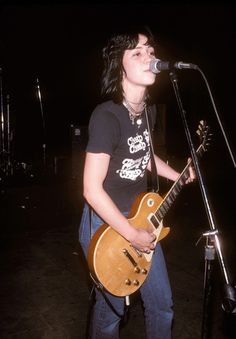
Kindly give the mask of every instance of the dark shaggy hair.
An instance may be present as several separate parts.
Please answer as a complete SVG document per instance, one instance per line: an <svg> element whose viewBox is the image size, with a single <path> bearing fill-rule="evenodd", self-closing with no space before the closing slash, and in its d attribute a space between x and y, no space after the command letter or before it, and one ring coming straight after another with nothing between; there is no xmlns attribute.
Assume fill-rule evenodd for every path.
<svg viewBox="0 0 236 339"><path fill-rule="evenodd" d="M102 97L112 99L117 103L121 103L123 99L122 78L123 70L124 72L122 61L125 50L129 49L133 49L137 46L139 39L139 34L144 34L147 38L147 42L146 44L151 46L156 50L156 43L154 37L149 29L146 26L135 30L133 29L128 32L124 33L119 33L113 36L109 39L107 44L102 51L103 53L104 67L102 75L101 87L101 91Z"/></svg>

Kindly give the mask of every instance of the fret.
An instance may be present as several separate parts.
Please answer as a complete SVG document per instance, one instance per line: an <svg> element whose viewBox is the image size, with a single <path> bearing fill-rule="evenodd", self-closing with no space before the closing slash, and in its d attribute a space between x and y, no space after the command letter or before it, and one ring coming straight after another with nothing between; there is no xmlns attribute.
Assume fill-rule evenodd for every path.
<svg viewBox="0 0 236 339"><path fill-rule="evenodd" d="M165 209L166 213L167 213L170 207L167 201L165 199L162 204L164 209Z"/></svg>
<svg viewBox="0 0 236 339"><path fill-rule="evenodd" d="M173 205L174 199L170 196L172 195L168 195L165 199L171 207L172 203Z"/></svg>
<svg viewBox="0 0 236 339"><path fill-rule="evenodd" d="M187 180L189 176L187 172L184 172L182 176L185 181Z"/></svg>
<svg viewBox="0 0 236 339"><path fill-rule="evenodd" d="M150 219L152 223L152 224L156 229L158 227L160 223L162 218L161 217L159 221L155 215L152 215L152 217Z"/></svg>
<svg viewBox="0 0 236 339"><path fill-rule="evenodd" d="M173 185L171 190L165 198L160 206L156 212L155 215L158 219L159 220L163 219L170 207L173 203L180 192L182 188L185 184L185 182L188 177L188 175L185 170L181 175L177 181ZM154 223L154 226L156 221L150 220Z"/></svg>
<svg viewBox="0 0 236 339"><path fill-rule="evenodd" d="M165 215L167 211L166 210L164 204L161 204L160 208L158 209L163 213L161 214Z"/></svg>
<svg viewBox="0 0 236 339"><path fill-rule="evenodd" d="M161 206L156 213L155 215L159 218L162 219L164 218L165 213L163 213L162 209L161 211Z"/></svg>
<svg viewBox="0 0 236 339"><path fill-rule="evenodd" d="M185 184L185 182L186 180L182 178L181 179L180 177L179 184L181 187L182 188ZM187 178L186 177L186 179L187 179Z"/></svg>
<svg viewBox="0 0 236 339"><path fill-rule="evenodd" d="M176 196L178 195L180 190L179 191L178 187L173 187L173 193L174 197L178 197Z"/></svg>

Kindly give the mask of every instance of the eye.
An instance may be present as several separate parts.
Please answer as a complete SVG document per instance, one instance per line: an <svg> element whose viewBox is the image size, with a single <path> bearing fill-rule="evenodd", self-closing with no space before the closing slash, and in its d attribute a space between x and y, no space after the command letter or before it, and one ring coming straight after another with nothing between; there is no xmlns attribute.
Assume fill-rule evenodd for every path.
<svg viewBox="0 0 236 339"><path fill-rule="evenodd" d="M149 55L151 56L155 56L155 51L153 49L149 51Z"/></svg>

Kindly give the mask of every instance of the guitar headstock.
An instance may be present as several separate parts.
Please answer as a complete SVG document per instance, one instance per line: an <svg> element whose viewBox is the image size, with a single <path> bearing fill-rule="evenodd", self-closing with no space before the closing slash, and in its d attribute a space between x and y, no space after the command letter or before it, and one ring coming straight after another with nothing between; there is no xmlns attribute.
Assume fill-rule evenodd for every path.
<svg viewBox="0 0 236 339"><path fill-rule="evenodd" d="M205 120L201 120L199 123L198 128L196 132L199 136L200 141L201 143L201 147L203 151L207 151L209 145L211 140L212 134L210 131L210 127L208 126L206 121Z"/></svg>

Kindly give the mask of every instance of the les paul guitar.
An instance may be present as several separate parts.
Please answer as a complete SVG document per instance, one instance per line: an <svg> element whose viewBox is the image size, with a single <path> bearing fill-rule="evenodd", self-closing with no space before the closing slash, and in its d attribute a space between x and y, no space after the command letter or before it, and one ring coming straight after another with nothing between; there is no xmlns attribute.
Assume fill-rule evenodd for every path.
<svg viewBox="0 0 236 339"><path fill-rule="evenodd" d="M141 287L148 275L151 267L152 262L153 250L150 254L143 253L132 247L130 243L118 233L110 225L104 224L96 231L91 240L88 253L88 263L92 278L101 286L105 288L107 291L116 296L129 296ZM163 199L159 194L153 192L143 193L137 196L132 206L131 212L128 218L129 222L133 227L141 229L148 230L152 227L156 236L156 243L168 235L170 228L163 226L163 219L183 187L188 176L188 170L192 162L191 160L186 166ZM196 152L199 157L207 150L210 135L209 129L205 122L201 120L197 133L200 137L201 143Z"/></svg>

